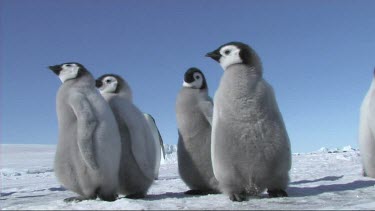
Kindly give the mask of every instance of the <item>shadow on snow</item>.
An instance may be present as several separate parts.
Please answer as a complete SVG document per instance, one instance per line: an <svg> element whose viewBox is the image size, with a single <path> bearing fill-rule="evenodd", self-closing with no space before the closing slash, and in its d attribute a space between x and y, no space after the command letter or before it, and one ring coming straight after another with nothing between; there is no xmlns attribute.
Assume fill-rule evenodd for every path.
<svg viewBox="0 0 375 211"><path fill-rule="evenodd" d="M340 179L344 176L343 175L339 176L327 176L319 179L311 180L302 180L289 183L292 185L301 184L308 183L312 183L322 181L335 181Z"/></svg>
<svg viewBox="0 0 375 211"><path fill-rule="evenodd" d="M375 185L375 181L368 181L370 180L365 181L361 180L357 180L349 183L343 184L342 184L320 185L315 187L289 187L287 191L290 197L301 197L318 195L323 193L332 192L344 191L353 190L369 187L373 186Z"/></svg>
<svg viewBox="0 0 375 211"><path fill-rule="evenodd" d="M199 197L203 195L190 195L186 194L183 192L165 192L167 193L157 194L150 194L145 197L144 200L154 201L164 199L171 199L175 198L176 199L184 198Z"/></svg>

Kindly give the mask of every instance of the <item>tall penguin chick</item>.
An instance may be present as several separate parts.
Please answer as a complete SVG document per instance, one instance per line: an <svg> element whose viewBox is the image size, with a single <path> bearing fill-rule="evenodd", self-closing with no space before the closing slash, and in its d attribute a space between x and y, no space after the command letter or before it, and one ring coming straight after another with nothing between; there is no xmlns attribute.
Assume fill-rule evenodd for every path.
<svg viewBox="0 0 375 211"><path fill-rule="evenodd" d="M178 140L178 148L177 152L178 156L178 167L180 176L185 183L191 190L184 193L188 194L199 194L218 193L218 183L214 176L212 167L211 156L211 131L212 113L213 107L212 100L208 95L208 90L206 81L203 73L198 68L191 68L186 71L184 78L183 86L178 94L176 104L176 114L178 126L179 139Z"/></svg>
<svg viewBox="0 0 375 211"><path fill-rule="evenodd" d="M212 157L214 174L219 182L221 190L227 194L232 201L243 201L262 192L267 189L270 197L280 197L287 196L286 189L289 182L289 171L291 167L291 153L288 135L271 86L262 78L262 69L261 62L256 52L247 45L239 42L231 42L221 46L214 51L205 55L219 62L224 70L219 86L214 97L214 103L212 137Z"/></svg>
<svg viewBox="0 0 375 211"><path fill-rule="evenodd" d="M374 139L375 131L375 69L374 71L374 75L369 89L362 103L360 110L359 134L359 145L361 156L362 163L363 167L363 175L375 178L375 137Z"/></svg>
<svg viewBox="0 0 375 211"><path fill-rule="evenodd" d="M95 80L85 67L81 64L72 62L48 67L63 81L57 93L56 106L59 130L59 139L56 151L54 165L55 173L58 179L64 187L80 195L81 196L65 199L65 201L92 199L96 198L97 196L103 200L112 201L116 199L117 193L119 166L121 151L120 135L117 126L116 120L109 106L103 98L95 88Z"/></svg>
<svg viewBox="0 0 375 211"><path fill-rule="evenodd" d="M131 90L126 81L119 76L114 74L106 74L96 79L96 85L102 95L108 103L115 115L121 136L122 150L120 166L119 193L124 195L128 198L144 198L146 195L149 188L153 184L156 165L155 144L151 131L142 113L132 102L132 95Z"/></svg>

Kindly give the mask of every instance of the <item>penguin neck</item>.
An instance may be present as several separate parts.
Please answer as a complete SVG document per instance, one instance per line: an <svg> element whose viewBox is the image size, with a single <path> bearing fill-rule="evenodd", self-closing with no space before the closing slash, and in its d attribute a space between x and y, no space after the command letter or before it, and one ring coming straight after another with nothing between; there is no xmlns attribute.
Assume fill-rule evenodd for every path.
<svg viewBox="0 0 375 211"><path fill-rule="evenodd" d="M262 67L258 65L249 65L241 63L236 63L238 64L233 64L229 66L225 69L225 72L238 72L235 74L240 74L241 76L256 77L262 77L263 73Z"/></svg>
<svg viewBox="0 0 375 211"><path fill-rule="evenodd" d="M208 88L201 89L197 89L193 88L183 87L182 90L186 92L197 94L202 95L208 95Z"/></svg>
<svg viewBox="0 0 375 211"><path fill-rule="evenodd" d="M131 103L133 102L132 95L131 93L121 90L117 92L114 92L110 93L106 92L100 94L109 102L120 100L124 100L124 99L131 102Z"/></svg>
<svg viewBox="0 0 375 211"><path fill-rule="evenodd" d="M123 98L125 98L131 102L133 102L133 99L131 90L125 89L124 88L120 90L119 91L117 94L119 96Z"/></svg>
<svg viewBox="0 0 375 211"><path fill-rule="evenodd" d="M208 88L204 88L206 89L199 89L199 93L203 95L208 95Z"/></svg>
<svg viewBox="0 0 375 211"><path fill-rule="evenodd" d="M241 64L231 65L225 70L223 75L220 81L220 84L216 93L219 91L220 95L225 96L225 99L238 99L246 97L249 95L251 95L256 88L259 82L263 81L262 75L259 70L255 70L255 68L247 65Z"/></svg>
<svg viewBox="0 0 375 211"><path fill-rule="evenodd" d="M185 87L184 87L180 90L179 95L184 96L183 98L180 98L184 101L192 102L192 101L196 102L195 101L202 98L207 98L208 94L208 93L207 89L196 89Z"/></svg>
<svg viewBox="0 0 375 211"><path fill-rule="evenodd" d="M65 81L63 84L64 86L73 87L95 87L95 81L91 74L89 73L84 73L79 76L79 77Z"/></svg>

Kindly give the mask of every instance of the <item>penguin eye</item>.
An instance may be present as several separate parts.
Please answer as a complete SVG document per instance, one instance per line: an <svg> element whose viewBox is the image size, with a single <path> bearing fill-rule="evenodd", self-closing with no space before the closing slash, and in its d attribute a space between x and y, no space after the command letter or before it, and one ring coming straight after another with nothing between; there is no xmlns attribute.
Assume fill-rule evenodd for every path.
<svg viewBox="0 0 375 211"><path fill-rule="evenodd" d="M66 67L71 67L73 65L69 64L66 64Z"/></svg>
<svg viewBox="0 0 375 211"><path fill-rule="evenodd" d="M109 79L108 79L104 82L109 83L112 81Z"/></svg>
<svg viewBox="0 0 375 211"><path fill-rule="evenodd" d="M200 79L200 76L197 76L194 78L199 79Z"/></svg>
<svg viewBox="0 0 375 211"><path fill-rule="evenodd" d="M229 55L230 54L230 50L225 50L224 54L227 55Z"/></svg>

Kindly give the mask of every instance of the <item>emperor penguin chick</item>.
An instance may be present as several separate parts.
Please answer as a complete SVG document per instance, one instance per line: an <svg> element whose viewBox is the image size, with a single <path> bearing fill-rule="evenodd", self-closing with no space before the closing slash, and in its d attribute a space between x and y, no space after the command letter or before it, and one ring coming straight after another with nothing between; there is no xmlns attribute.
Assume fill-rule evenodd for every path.
<svg viewBox="0 0 375 211"><path fill-rule="evenodd" d="M95 80L85 67L81 64L72 62L48 67L61 79L62 83L57 93L56 106L59 130L59 139L56 151L54 165L55 175L64 187L80 195L79 197L72 197L64 200L67 201L91 199L95 199L97 196L103 200L112 201L117 198L117 193L119 166L121 151L120 135L117 126L116 120L108 104L100 94L95 87Z"/></svg>
<svg viewBox="0 0 375 211"><path fill-rule="evenodd" d="M375 178L375 69L374 71L374 75L369 89L362 103L360 110L359 138L359 146L360 152L363 168L363 175Z"/></svg>
<svg viewBox="0 0 375 211"><path fill-rule="evenodd" d="M179 134L177 156L178 154L178 167L180 176L185 183L191 190L184 193L189 194L201 194L218 193L218 183L213 173L211 158L211 128L213 105L212 100L208 95L208 90L205 77L199 69L195 68L189 68L184 75L183 87L178 94L176 102L176 114L178 126L178 132Z"/></svg>
<svg viewBox="0 0 375 211"><path fill-rule="evenodd" d="M214 103L212 137L212 157L214 174L219 182L221 190L228 195L232 201L242 201L259 194L267 189L270 197L280 197L287 196L286 189L289 182L289 171L291 167L291 154L289 138L271 86L262 78L262 67L260 59L254 50L244 43L236 42L231 42L221 46L214 51L205 55L219 62L224 72L214 98Z"/></svg>
<svg viewBox="0 0 375 211"><path fill-rule="evenodd" d="M122 150L120 166L119 183L119 193L124 195L128 198L143 198L146 196L147 192L154 180L154 174L156 166L155 143L150 129L142 113L132 102L132 92L126 81L120 76L113 74L106 74L96 79L96 85L102 95L107 101L115 115L120 133L121 137Z"/></svg>

